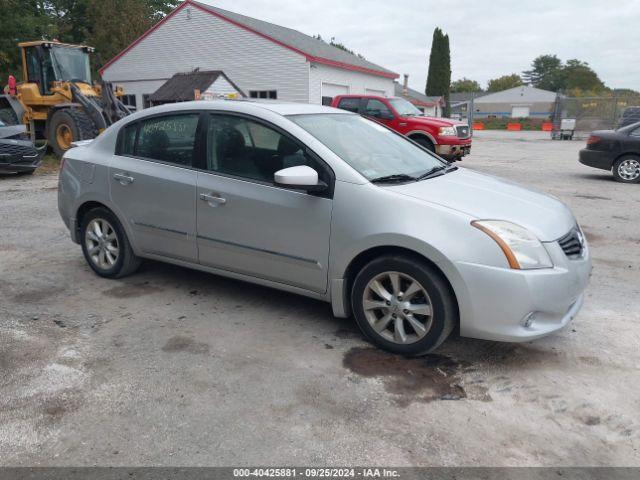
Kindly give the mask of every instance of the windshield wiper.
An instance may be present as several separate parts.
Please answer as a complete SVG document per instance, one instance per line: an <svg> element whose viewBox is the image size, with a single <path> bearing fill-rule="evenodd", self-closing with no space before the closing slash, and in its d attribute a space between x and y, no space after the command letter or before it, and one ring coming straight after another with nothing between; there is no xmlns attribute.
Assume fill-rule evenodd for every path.
<svg viewBox="0 0 640 480"><path fill-rule="evenodd" d="M447 169L446 168L445 166L436 166L417 177L417 181L422 180L442 175L444 174L443 170Z"/></svg>
<svg viewBox="0 0 640 480"><path fill-rule="evenodd" d="M398 183L416 181L418 178L405 174L394 174L375 178L370 180L371 183Z"/></svg>

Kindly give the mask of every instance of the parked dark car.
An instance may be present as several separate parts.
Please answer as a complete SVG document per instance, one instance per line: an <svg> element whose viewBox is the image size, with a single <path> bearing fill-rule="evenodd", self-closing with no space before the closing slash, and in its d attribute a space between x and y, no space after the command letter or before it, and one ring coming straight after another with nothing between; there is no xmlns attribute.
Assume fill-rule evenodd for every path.
<svg viewBox="0 0 640 480"><path fill-rule="evenodd" d="M640 122L615 130L594 131L588 139L586 148L580 151L580 162L585 165L596 168L612 171L615 180L625 183L640 183Z"/></svg>
<svg viewBox="0 0 640 480"><path fill-rule="evenodd" d="M20 109L19 105L14 104L7 96L0 96L0 173L15 173L28 174L33 173L40 164L47 146L36 148L26 131L25 126L19 122L18 117L23 113Z"/></svg>

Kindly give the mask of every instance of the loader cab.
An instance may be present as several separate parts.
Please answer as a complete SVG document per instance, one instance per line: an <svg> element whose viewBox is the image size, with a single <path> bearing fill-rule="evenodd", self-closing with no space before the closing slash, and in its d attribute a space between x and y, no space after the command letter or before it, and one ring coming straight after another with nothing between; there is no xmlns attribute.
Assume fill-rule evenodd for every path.
<svg viewBox="0 0 640 480"><path fill-rule="evenodd" d="M91 85L91 74L89 56L93 49L89 47L68 45L55 42L29 42L20 45L23 52L24 78L30 83L36 84L41 95L52 95L53 82L79 82Z"/></svg>

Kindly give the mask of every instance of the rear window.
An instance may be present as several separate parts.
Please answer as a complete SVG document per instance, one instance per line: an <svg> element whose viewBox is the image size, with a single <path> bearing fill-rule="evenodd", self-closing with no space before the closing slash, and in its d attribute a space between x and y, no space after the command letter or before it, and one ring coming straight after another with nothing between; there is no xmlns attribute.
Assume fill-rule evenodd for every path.
<svg viewBox="0 0 640 480"><path fill-rule="evenodd" d="M356 113L358 113L360 101L360 98L344 98L339 101L338 108Z"/></svg>
<svg viewBox="0 0 640 480"><path fill-rule="evenodd" d="M194 153L197 127L199 119L199 113L161 116L139 121L133 125L126 126L122 132L120 154L128 155L186 166L192 166Z"/></svg>

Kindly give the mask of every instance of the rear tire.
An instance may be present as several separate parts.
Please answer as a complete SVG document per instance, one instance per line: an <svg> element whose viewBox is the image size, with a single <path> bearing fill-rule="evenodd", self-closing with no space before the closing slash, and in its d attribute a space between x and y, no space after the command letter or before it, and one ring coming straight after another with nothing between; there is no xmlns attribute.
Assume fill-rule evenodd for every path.
<svg viewBox="0 0 640 480"><path fill-rule="evenodd" d="M458 322L458 314L456 302L447 282L438 271L419 259L401 255L387 255L371 261L356 276L351 294L352 309L357 323L364 334L372 343L387 351L408 356L417 356L426 354L436 349L450 334Z"/></svg>
<svg viewBox="0 0 640 480"><path fill-rule="evenodd" d="M80 236L83 254L88 264L99 276L107 278L121 278L133 273L140 267L141 259L135 255L122 226L114 214L106 208L100 207L91 210L84 215L81 221Z"/></svg>
<svg viewBox="0 0 640 480"><path fill-rule="evenodd" d="M49 144L56 155L60 158L71 146L71 142L92 139L96 137L98 133L90 117L83 111L77 108L65 108L55 111L48 122L47 133L47 137Z"/></svg>
<svg viewBox="0 0 640 480"><path fill-rule="evenodd" d="M620 158L613 163L612 172L615 180L622 183L640 183L640 157L633 155L627 155Z"/></svg>

